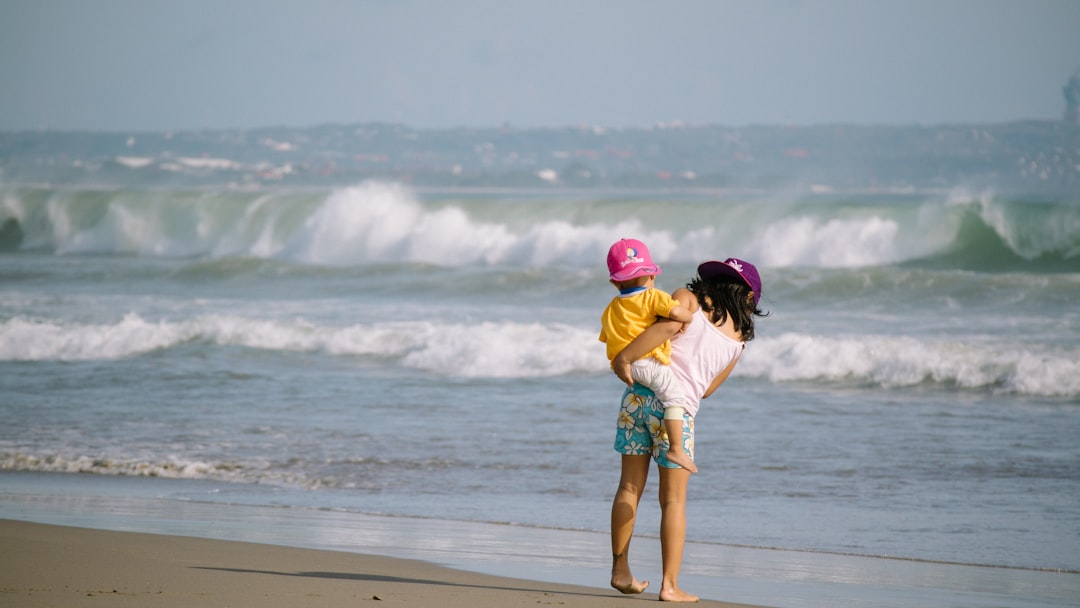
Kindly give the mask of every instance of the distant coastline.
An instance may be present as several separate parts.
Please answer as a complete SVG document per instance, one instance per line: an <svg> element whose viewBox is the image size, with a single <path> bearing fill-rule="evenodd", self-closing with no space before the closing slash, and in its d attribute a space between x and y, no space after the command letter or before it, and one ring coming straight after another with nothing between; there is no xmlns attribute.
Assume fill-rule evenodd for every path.
<svg viewBox="0 0 1080 608"><path fill-rule="evenodd" d="M403 183L419 190L474 192L588 191L765 192L784 190L814 194L873 192L900 193L939 191L959 187L1009 193L1080 193L1080 126L1062 121L1021 121L1008 123L892 126L821 125L800 127L759 125L743 127L672 125L636 128L575 127L522 129L512 127L424 129L385 123L149 133L49 131L0 132L0 184L47 187L176 187L255 190L333 188L373 179Z"/></svg>

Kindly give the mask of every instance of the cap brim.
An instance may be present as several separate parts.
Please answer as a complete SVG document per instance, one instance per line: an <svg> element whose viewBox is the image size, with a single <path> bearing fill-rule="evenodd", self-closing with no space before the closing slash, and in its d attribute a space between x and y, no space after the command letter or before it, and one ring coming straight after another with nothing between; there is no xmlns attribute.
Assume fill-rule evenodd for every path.
<svg viewBox="0 0 1080 608"><path fill-rule="evenodd" d="M736 278L748 284L750 283L741 274L725 262L713 260L701 263L698 267L698 273L703 279L707 279L722 276Z"/></svg>
<svg viewBox="0 0 1080 608"><path fill-rule="evenodd" d="M610 279L618 281L625 281L639 276L652 275L657 275L661 274L661 270L659 266L639 266L631 270L613 274L610 275Z"/></svg>

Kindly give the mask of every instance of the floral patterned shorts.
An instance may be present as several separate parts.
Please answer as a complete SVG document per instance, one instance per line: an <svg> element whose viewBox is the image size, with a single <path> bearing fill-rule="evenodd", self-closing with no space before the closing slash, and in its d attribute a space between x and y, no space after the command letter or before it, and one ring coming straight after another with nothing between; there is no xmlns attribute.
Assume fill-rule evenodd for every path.
<svg viewBox="0 0 1080 608"><path fill-rule="evenodd" d="M667 468L680 468L666 459L666 455L670 444L663 423L664 407L649 388L636 384L624 392L618 416L616 437L614 447L617 452L627 455L651 455L659 466ZM682 428L682 443L685 452L693 459L694 455L694 418L684 412Z"/></svg>

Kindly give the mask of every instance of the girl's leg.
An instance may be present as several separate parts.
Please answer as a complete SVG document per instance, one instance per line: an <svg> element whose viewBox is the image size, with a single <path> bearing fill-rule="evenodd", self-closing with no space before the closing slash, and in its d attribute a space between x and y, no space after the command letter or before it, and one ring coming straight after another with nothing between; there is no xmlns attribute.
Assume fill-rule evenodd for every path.
<svg viewBox="0 0 1080 608"><path fill-rule="evenodd" d="M662 557L663 579L659 596L661 601L686 602L696 602L699 598L680 589L678 585L678 578L681 567L686 531L686 517L685 513L687 486L691 473L686 469L660 467L659 494L661 510L661 525L660 530Z"/></svg>
<svg viewBox="0 0 1080 608"><path fill-rule="evenodd" d="M621 460L621 476L619 486L612 504L611 519L611 535L613 559L611 586L625 594L634 594L643 592L648 586L648 581L639 581L634 578L629 564L628 551L634 528L637 509L647 481L651 457L647 455L622 455Z"/></svg>

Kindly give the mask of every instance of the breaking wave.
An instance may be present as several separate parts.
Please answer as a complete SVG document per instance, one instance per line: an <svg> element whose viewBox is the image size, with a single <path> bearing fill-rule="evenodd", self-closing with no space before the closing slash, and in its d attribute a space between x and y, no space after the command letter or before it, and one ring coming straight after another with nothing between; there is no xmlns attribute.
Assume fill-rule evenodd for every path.
<svg viewBox="0 0 1080 608"><path fill-rule="evenodd" d="M583 371L594 372L605 369L602 348L594 333L556 324L493 322L470 324L423 322L384 322L336 327L315 324L302 320L266 320L237 316L207 315L184 321L148 321L131 312L115 323L85 324L15 317L0 323L0 361L70 361L115 359L139 356L193 342L223 346L287 352L312 352L338 356L364 357L419 370L460 377L543 377Z"/></svg>
<svg viewBox="0 0 1080 608"><path fill-rule="evenodd" d="M1080 349L1076 345L1023 347L1012 343L962 343L946 340L931 340L906 337L861 335L825 337L801 333L787 333L779 336L754 342L754 352L741 363L739 373L766 379L773 382L808 382L839 383L891 389L928 385L961 390L986 390L998 393L1073 398L1080 396Z"/></svg>
<svg viewBox="0 0 1080 608"><path fill-rule="evenodd" d="M0 193L0 251L43 250L63 255L105 254L172 257L277 259L303 264L347 266L405 262L448 266L576 267L595 264L613 240L632 235L646 241L660 261L691 263L729 252L773 268L797 266L839 268L908 264L987 271L1010 270L1073 272L1080 270L1080 206L1074 201L1013 201L959 191L936 200L874 196L799 201L710 199L706 195L668 199L658 195L617 198L600 195L579 200L514 197L435 197L426 201L401 184L368 183L324 193L286 192L251 193L138 190L103 191L9 190Z"/></svg>
<svg viewBox="0 0 1080 608"><path fill-rule="evenodd" d="M115 323L95 324L64 323L16 317L0 323L0 361L77 361L134 357L192 342L269 351L322 353L331 356L357 357L438 375L465 378L513 378L550 377L571 374L609 374L595 330L555 323L484 322L474 324L424 321L360 324L340 327L320 325L302 320L266 320L239 316L207 315L184 321L149 321L130 313ZM1023 347L1014 343L966 342L907 337L864 335L828 337L802 333L789 333L757 339L739 366L738 376L778 383L805 382L896 388L930 385L957 390L1072 398L1080 397L1080 347L1069 345Z"/></svg>

